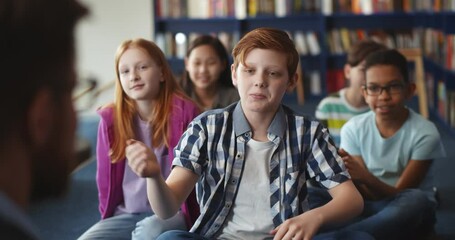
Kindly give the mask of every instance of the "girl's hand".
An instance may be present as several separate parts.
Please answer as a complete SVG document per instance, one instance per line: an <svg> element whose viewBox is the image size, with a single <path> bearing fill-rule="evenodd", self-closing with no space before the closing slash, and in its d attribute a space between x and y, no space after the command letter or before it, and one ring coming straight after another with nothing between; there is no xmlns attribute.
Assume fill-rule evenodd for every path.
<svg viewBox="0 0 455 240"><path fill-rule="evenodd" d="M149 178L157 176L161 174L159 164L153 151L149 148L143 143L139 141L133 139L129 139L126 143L127 145L125 149L125 154L129 165L132 170L140 177L145 177Z"/></svg>
<svg viewBox="0 0 455 240"><path fill-rule="evenodd" d="M270 232L270 234L275 235L273 239L276 240L311 240L317 232L322 224L322 221L315 210L310 210L298 216L289 219L284 222L279 226Z"/></svg>

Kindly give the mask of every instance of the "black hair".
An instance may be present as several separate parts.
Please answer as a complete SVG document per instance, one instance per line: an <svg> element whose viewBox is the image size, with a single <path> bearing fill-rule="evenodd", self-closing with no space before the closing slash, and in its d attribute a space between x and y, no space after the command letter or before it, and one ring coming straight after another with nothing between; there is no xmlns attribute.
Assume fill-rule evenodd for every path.
<svg viewBox="0 0 455 240"><path fill-rule="evenodd" d="M407 58L398 51L394 49L386 49L388 50L383 50L370 54L365 60L365 72L371 67L379 65L387 65L396 67L401 74L405 83L410 83L409 77L408 66Z"/></svg>

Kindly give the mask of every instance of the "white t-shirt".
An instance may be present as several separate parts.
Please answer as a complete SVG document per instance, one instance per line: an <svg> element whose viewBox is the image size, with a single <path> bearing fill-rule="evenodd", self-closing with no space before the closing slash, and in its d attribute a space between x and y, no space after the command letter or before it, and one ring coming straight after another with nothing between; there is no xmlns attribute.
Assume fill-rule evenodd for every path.
<svg viewBox="0 0 455 240"><path fill-rule="evenodd" d="M259 142L252 139L247 142L244 171L240 182L239 188L232 210L229 215L222 231L216 239L243 239L247 240L260 239L271 239L274 237L268 233L274 229L272 215L270 209L270 181L269 175L270 161L272 154L274 144L271 142Z"/></svg>

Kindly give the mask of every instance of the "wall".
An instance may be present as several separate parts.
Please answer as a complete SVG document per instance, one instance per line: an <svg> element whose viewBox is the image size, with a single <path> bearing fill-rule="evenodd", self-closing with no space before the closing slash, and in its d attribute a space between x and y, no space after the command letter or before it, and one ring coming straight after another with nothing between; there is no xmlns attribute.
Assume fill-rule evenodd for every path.
<svg viewBox="0 0 455 240"><path fill-rule="evenodd" d="M114 58L116 49L121 42L126 39L140 37L151 40L153 32L153 17L152 0L136 0L132 1L122 0L80 0L80 2L86 5L90 10L90 15L81 21L76 29L77 65L78 73L80 77L79 81L81 86L85 85L83 80L89 77L95 77L98 81L98 86L103 86L113 81L115 76L114 67ZM88 113L94 113L94 109L101 105L113 100L113 86L110 89L99 96L96 101L90 100L93 103L89 109ZM80 103L86 98L82 98L76 106L85 105Z"/></svg>

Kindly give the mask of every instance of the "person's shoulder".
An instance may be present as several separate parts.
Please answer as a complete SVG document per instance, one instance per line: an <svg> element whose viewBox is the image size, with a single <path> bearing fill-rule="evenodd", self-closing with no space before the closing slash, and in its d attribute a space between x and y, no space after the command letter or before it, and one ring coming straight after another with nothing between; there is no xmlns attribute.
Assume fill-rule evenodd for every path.
<svg viewBox="0 0 455 240"><path fill-rule="evenodd" d="M113 118L114 110L114 106L116 106L112 103L111 103L104 105L100 107L96 110L97 114L101 117L102 120L106 120L111 119Z"/></svg>
<svg viewBox="0 0 455 240"><path fill-rule="evenodd" d="M196 103L194 103L194 101L189 98L182 96L178 94L174 94L172 100L173 106L180 106L182 110L188 110L193 111L194 109L198 109L198 107Z"/></svg>
<svg viewBox="0 0 455 240"><path fill-rule="evenodd" d="M231 103L231 104L223 108L218 108L212 109L202 112L199 116L194 119L196 121L201 121L201 120L205 121L208 119L215 119L226 118L232 115L233 112L235 108L238 103L236 101L235 103Z"/></svg>
<svg viewBox="0 0 455 240"><path fill-rule="evenodd" d="M437 131L436 125L431 121L423 117L423 116L411 109L409 109L409 112L410 116L407 121L411 122L413 131L414 130L417 130L422 131L420 130L433 131Z"/></svg>
<svg viewBox="0 0 455 240"><path fill-rule="evenodd" d="M369 112L362 113L358 115L354 116L347 121L343 126L357 126L355 127L365 126L366 123L372 118L374 118L374 112L372 111L367 111Z"/></svg>
<svg viewBox="0 0 455 240"><path fill-rule="evenodd" d="M322 99L318 104L317 108L320 109L326 106L327 106L335 104L341 104L342 102L341 93L340 95L341 89L340 91L333 93L332 93L327 96L323 98Z"/></svg>

